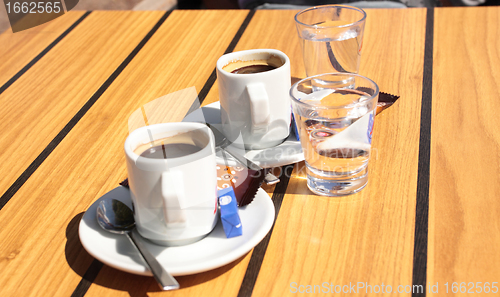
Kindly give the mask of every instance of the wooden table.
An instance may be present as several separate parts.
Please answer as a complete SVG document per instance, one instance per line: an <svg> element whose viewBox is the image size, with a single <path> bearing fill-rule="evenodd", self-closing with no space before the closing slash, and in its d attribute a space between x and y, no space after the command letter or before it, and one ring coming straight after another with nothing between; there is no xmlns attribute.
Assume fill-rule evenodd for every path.
<svg viewBox="0 0 500 297"><path fill-rule="evenodd" d="M235 262L212 271L177 278L183 289L170 292L160 292L153 278L125 273L102 264L84 250L78 236L79 221L89 206L127 176L122 146L128 134L127 121L132 112L160 96L194 86L203 105L219 100L214 63L225 52L257 48L276 48L286 53L292 61L292 77L303 78L305 73L293 18L296 11L252 11L242 10L150 12L72 12L44 25L14 34L9 30L0 36L0 278L0 296L284 296L315 289L318 296L320 286L350 292L342 295L373 296L390 284L393 296L411 296L412 285L424 285L428 295L444 295L458 289L461 282L478 296L492 296L500 280L500 41L500 7L459 8L368 10L360 73L373 79L383 91L401 96L398 102L376 118L368 186L358 194L340 198L328 198L311 195L303 176L304 162L279 168L275 172L285 172L277 186L264 186L276 207L276 221L270 233L256 248ZM169 121L180 121L194 102L178 101L168 109ZM364 283L366 288L355 293L349 285ZM490 293L484 294L485 282L489 283Z"/></svg>

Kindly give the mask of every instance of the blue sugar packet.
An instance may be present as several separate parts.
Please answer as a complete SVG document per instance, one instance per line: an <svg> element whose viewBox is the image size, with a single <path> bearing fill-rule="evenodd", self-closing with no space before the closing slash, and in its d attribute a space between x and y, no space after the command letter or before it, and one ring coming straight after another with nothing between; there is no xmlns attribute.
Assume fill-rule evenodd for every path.
<svg viewBox="0 0 500 297"><path fill-rule="evenodd" d="M242 235L242 226L240 218L238 214L238 210L236 198L234 192L233 187L229 187L218 191L218 199L220 207L220 211L221 221L227 238L235 237Z"/></svg>

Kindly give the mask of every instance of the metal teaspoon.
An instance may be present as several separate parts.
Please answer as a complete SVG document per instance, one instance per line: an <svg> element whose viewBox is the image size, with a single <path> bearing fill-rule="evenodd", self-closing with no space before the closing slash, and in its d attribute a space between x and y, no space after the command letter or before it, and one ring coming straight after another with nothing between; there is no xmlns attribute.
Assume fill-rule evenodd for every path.
<svg viewBox="0 0 500 297"><path fill-rule="evenodd" d="M148 251L146 247L139 238L137 231L132 232L135 227L135 222L132 210L121 201L114 199L104 199L99 204L97 210L97 220L100 226L105 230L115 234L125 234L131 241L139 251L142 257L152 272L154 277L162 290L172 290L179 289L180 286L173 276L163 268L152 254Z"/></svg>
<svg viewBox="0 0 500 297"><path fill-rule="evenodd" d="M221 149L225 152L232 156L249 169L259 171L264 169L242 155L233 150L230 150L230 141L217 129L212 125L208 123L204 123L212 130L215 138L215 147ZM280 182L279 178L274 175L270 172L268 172L265 177L264 181L265 181L267 185L273 185Z"/></svg>

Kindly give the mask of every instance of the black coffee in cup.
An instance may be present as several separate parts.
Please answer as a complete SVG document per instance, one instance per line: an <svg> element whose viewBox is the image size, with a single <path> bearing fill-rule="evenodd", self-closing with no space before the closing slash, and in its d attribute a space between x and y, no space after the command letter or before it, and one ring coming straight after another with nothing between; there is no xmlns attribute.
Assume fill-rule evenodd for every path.
<svg viewBox="0 0 500 297"><path fill-rule="evenodd" d="M240 74L248 74L259 73L269 71L278 68L285 63L278 57L270 54L269 58L265 59L243 60L239 60L231 61L226 65L222 67L223 70L231 73Z"/></svg>
<svg viewBox="0 0 500 297"><path fill-rule="evenodd" d="M133 152L141 157L156 159L163 159L183 157L199 152L208 144L208 138L199 131L195 130L184 133L181 133L168 137L157 139L152 142L139 145Z"/></svg>
<svg viewBox="0 0 500 297"><path fill-rule="evenodd" d="M186 156L200 151L202 148L191 144L183 143L173 143L169 144L162 144L150 147L144 151L140 155L141 157L157 159L161 159L176 158Z"/></svg>
<svg viewBox="0 0 500 297"><path fill-rule="evenodd" d="M278 68L271 65L267 65L264 64L260 65L251 65L242 67L231 71L231 73L242 74L247 74L264 72L272 70Z"/></svg>

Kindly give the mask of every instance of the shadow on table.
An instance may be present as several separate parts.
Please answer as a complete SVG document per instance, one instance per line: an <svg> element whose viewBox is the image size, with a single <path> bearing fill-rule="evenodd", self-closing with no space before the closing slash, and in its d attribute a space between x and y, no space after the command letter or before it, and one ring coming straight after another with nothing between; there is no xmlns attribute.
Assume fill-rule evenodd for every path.
<svg viewBox="0 0 500 297"><path fill-rule="evenodd" d="M351 195L332 197L317 195L310 190L307 185L307 177L305 161L302 161L297 163L275 168L272 169L272 173L280 178L281 182L275 185L271 186L263 184L262 188L271 195L295 195L284 198L287 199L311 199L313 196L315 200L331 203L354 203L363 201L368 199L369 195L362 195L358 193ZM364 189L362 191L366 192L368 190Z"/></svg>
<svg viewBox="0 0 500 297"><path fill-rule="evenodd" d="M83 212L73 217L67 227L66 232L67 242L65 248L66 259L68 264L82 279L75 289L75 292L85 293L90 287L93 284L121 291L127 291L131 297L140 297L147 296L147 292L159 292L161 291L153 277L137 275L132 274L115 269L104 264L93 257L85 250L80 241L78 233L79 224L84 214ZM181 286L181 290L207 282L220 276L230 270L240 262L246 255L231 263L216 269L206 272L192 275L175 277Z"/></svg>
<svg viewBox="0 0 500 297"><path fill-rule="evenodd" d="M292 76L291 79L291 84L292 86L299 81L305 78L300 78Z"/></svg>

